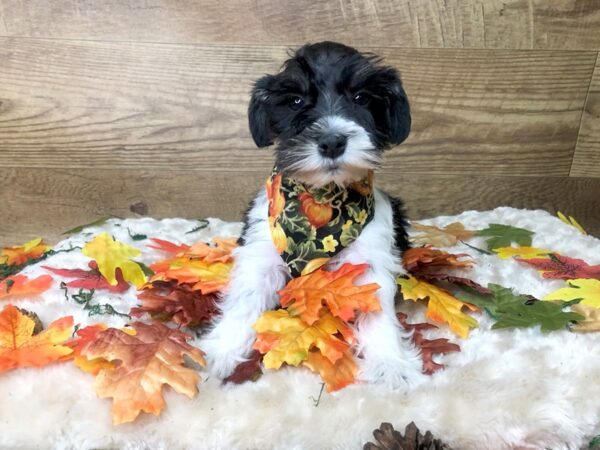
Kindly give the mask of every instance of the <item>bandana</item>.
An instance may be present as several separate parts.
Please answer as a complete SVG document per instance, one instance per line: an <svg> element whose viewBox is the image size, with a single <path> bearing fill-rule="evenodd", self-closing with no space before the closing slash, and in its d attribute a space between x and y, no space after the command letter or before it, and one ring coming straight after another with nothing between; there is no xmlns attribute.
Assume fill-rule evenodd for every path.
<svg viewBox="0 0 600 450"><path fill-rule="evenodd" d="M272 239L278 251L288 266L293 277L311 273L356 240L366 225L374 218L374 199L372 191L373 174L371 170L366 178L345 188L332 183L320 188L312 188L290 177L285 176L275 168L266 183L266 190L269 203L269 223Z"/></svg>

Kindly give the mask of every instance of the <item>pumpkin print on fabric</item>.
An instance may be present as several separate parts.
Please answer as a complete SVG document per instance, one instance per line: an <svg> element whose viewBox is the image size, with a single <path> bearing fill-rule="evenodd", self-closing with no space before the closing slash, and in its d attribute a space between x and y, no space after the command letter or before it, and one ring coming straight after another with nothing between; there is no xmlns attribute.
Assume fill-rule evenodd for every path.
<svg viewBox="0 0 600 450"><path fill-rule="evenodd" d="M373 172L362 180L344 188L332 183L320 188L313 188L284 175L275 168L266 183L266 189L269 206L269 226L274 244L288 266L293 277L310 273L323 265L332 257L351 244L360 234L363 228L374 218L374 198L372 190Z"/></svg>

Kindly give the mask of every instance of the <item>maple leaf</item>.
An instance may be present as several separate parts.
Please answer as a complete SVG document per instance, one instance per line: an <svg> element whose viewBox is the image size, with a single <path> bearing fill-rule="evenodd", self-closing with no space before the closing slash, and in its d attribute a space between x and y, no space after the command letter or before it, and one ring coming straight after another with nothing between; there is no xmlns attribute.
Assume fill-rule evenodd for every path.
<svg viewBox="0 0 600 450"><path fill-rule="evenodd" d="M531 259L536 258L542 256L542 257L557 252L547 249L532 247L499 247L494 249L494 252L502 259L507 259L511 257L517 256L521 259Z"/></svg>
<svg viewBox="0 0 600 450"><path fill-rule="evenodd" d="M40 258L45 253L51 249L51 247L43 243L42 238L37 238L22 244L24 245L3 248L0 254L0 264L15 265L21 265L30 260Z"/></svg>
<svg viewBox="0 0 600 450"><path fill-rule="evenodd" d="M232 266L231 262L224 263L218 262L211 263L200 260L192 260L186 257L182 257L171 260L158 262L151 265L152 270L156 272L154 276L150 278L149 282L175 280L180 284L184 283L191 284L193 290L199 290L205 294L209 294L217 292L223 289L229 281L229 276Z"/></svg>
<svg viewBox="0 0 600 450"><path fill-rule="evenodd" d="M29 279L26 275L18 274L8 277L0 282L0 299L13 298L37 295L49 289L53 280L51 276L47 275L42 275L33 279Z"/></svg>
<svg viewBox="0 0 600 450"><path fill-rule="evenodd" d="M478 310L475 306L461 301L454 297L447 291L424 281L416 278L409 275L408 278L397 277L397 282L401 287L401 291L402 295L405 300L428 300L426 316L433 321L441 323L447 323L450 327L452 331L462 338L467 338L470 329L478 326L477 320L470 316L462 312L463 307L476 311Z"/></svg>
<svg viewBox="0 0 600 450"><path fill-rule="evenodd" d="M452 343L447 339L442 338L433 340L430 340L423 337L422 330L431 329L437 329L438 327L432 324L426 323L408 323L406 314L401 312L396 314L401 325L405 330L414 332L411 337L414 344L420 349L420 353L423 363L423 372L429 375L446 367L442 364L436 363L432 358L437 354L443 354L451 352L456 352L461 350L459 345Z"/></svg>
<svg viewBox="0 0 600 450"><path fill-rule="evenodd" d="M263 357L262 353L257 350L253 350L247 359L247 360L237 365L232 374L225 378L222 382L227 383L240 384L248 381L256 381L262 374L262 372L260 364Z"/></svg>
<svg viewBox="0 0 600 450"><path fill-rule="evenodd" d="M104 324L94 324L77 330L76 334L78 338L71 341L66 344L73 349L72 357L75 365L83 371L95 375L102 369L110 369L114 367L113 363L110 362L103 358L99 358L89 359L81 355L81 350L90 342L94 341L99 333L108 327Z"/></svg>
<svg viewBox="0 0 600 450"><path fill-rule="evenodd" d="M203 294L199 291L194 291L189 285L177 285L175 281L167 282L155 281L151 287L138 294L138 298L143 302L142 306L132 308L129 314L139 317L146 313L150 314L153 319L162 320L170 320L181 326L195 327L209 323L218 312L216 296L211 294L207 295Z"/></svg>
<svg viewBox="0 0 600 450"><path fill-rule="evenodd" d="M586 235L588 234L585 230L572 216L568 216L568 217L559 211L557 211L557 215L560 220L568 225L575 227L581 234Z"/></svg>
<svg viewBox="0 0 600 450"><path fill-rule="evenodd" d="M307 359L309 351L314 348L318 348L325 357L335 364L354 343L354 338L352 330L346 323L328 313L324 313L317 321L310 326L299 317L294 317L286 310L281 309L276 311L267 311L261 315L253 327L257 333L257 337L254 348L264 354L264 366L269 369L279 369L283 363L296 366ZM336 336L338 332L343 336L344 341Z"/></svg>
<svg viewBox="0 0 600 450"><path fill-rule="evenodd" d="M424 247L410 248L403 252L402 256L404 268L412 273L420 273L433 270L453 268L471 268L473 264L471 260L460 261L459 258L464 257L470 258L469 254L452 254L439 250L433 248L429 246Z"/></svg>
<svg viewBox="0 0 600 450"><path fill-rule="evenodd" d="M70 315L54 321L44 330L35 335L36 321L9 303L0 314L0 373L19 367L40 367L59 360L72 353L72 349L62 344L71 336L73 325L73 319Z"/></svg>
<svg viewBox="0 0 600 450"><path fill-rule="evenodd" d="M229 238L224 238L215 237L212 240L215 245L209 245L204 242L199 242L191 246L188 251L185 252L185 255L193 259L200 259L209 263L216 262L229 262L233 260L232 252L237 246L237 239Z"/></svg>
<svg viewBox="0 0 600 450"><path fill-rule="evenodd" d="M486 243L487 241L488 250L493 251L498 248L503 247L510 247L512 242L514 242L523 247L529 247L532 243L532 237L534 233L525 229L502 224L490 224L486 229L477 231L477 236L487 237Z"/></svg>
<svg viewBox="0 0 600 450"><path fill-rule="evenodd" d="M587 332L600 331L600 309L595 307L583 304L575 304L571 306L571 310L576 313L581 315L584 319L578 322L571 327L571 330L577 332Z"/></svg>
<svg viewBox="0 0 600 450"><path fill-rule="evenodd" d="M543 300L561 300L568 301L579 300L581 304L597 307L600 307L600 280L592 279L575 279L568 282L568 286L557 290L545 296Z"/></svg>
<svg viewBox="0 0 600 450"><path fill-rule="evenodd" d="M369 264L353 265L348 263L341 266L338 270L329 272L321 268L309 274L292 279L285 288L279 291L281 305L287 308L292 316L298 316L308 324L311 325L319 319L321 310L327 306L332 315L347 321L355 319L355 310L366 312L382 310L375 293L381 287L375 283L359 286L353 284L354 280L361 275L369 268Z"/></svg>
<svg viewBox="0 0 600 450"><path fill-rule="evenodd" d="M115 293L123 293L129 289L129 284L123 278L122 272L120 268L116 269L115 275L117 282L116 286L111 285L101 274L95 261L90 261L88 264L91 270L75 269L68 269L54 268L47 266L41 266L45 269L57 275L64 277L77 279L64 284L69 287L90 290L98 290L105 289Z"/></svg>
<svg viewBox="0 0 600 450"><path fill-rule="evenodd" d="M187 342L191 337L178 330L169 328L159 323L147 324L135 321L132 325L137 333L133 336L113 327L101 332L81 350L81 354L89 359L102 358L114 364L114 368L100 370L94 384L97 395L101 398L113 397L113 424L119 424L134 421L141 411L158 415L164 407L165 403L161 393L164 384L171 386L175 391L191 398L197 393L198 372L184 366L184 354L202 366L206 365L200 349L190 346Z"/></svg>
<svg viewBox="0 0 600 450"><path fill-rule="evenodd" d="M145 283L146 277L142 268L138 263L130 259L141 254L140 250L115 240L107 233L105 232L96 236L83 247L82 253L96 261L99 271L112 286L118 285L118 280L116 277L117 268L121 270L123 279L139 287Z"/></svg>
<svg viewBox="0 0 600 450"><path fill-rule="evenodd" d="M325 383L325 388L327 392L332 392L343 388L353 383L356 377L358 369L351 352L347 351L334 363L317 351L310 351L307 358L302 365L319 374Z"/></svg>
<svg viewBox="0 0 600 450"><path fill-rule="evenodd" d="M448 283L452 285L464 286L472 288L477 291L484 294L489 294L490 290L487 288L470 279L437 272L429 273L424 273L413 274L426 281L433 282L444 282Z"/></svg>
<svg viewBox="0 0 600 450"><path fill-rule="evenodd" d="M429 244L438 247L448 247L456 245L459 241L469 239L475 236L477 232L472 230L467 230L461 223L455 222L443 228L415 223L411 224L412 229L418 231L419 233L410 237L411 242L421 245Z"/></svg>
<svg viewBox="0 0 600 450"><path fill-rule="evenodd" d="M517 258L517 261L531 265L537 270L541 272L543 277L549 279L566 279L591 278L600 279L600 265L590 266L583 260L555 254L550 254L548 258L528 259L528 260Z"/></svg>
<svg viewBox="0 0 600 450"><path fill-rule="evenodd" d="M542 332L564 329L572 322L582 320L584 316L571 312L564 312L563 309L568 305L564 302L557 302L536 301L525 303L514 302L503 306L498 312L498 319L491 328L494 329L520 327L528 327L540 325Z"/></svg>

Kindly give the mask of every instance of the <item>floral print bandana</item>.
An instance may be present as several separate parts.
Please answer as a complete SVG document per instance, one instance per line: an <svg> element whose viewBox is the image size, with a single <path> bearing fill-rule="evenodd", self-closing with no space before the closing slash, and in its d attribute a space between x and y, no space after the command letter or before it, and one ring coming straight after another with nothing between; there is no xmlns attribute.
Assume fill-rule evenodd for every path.
<svg viewBox="0 0 600 450"><path fill-rule="evenodd" d="M278 251L288 266L293 277L311 273L353 242L360 234L363 228L374 218L374 198L372 190L373 174L371 170L366 178L345 188L332 183L320 188L312 188L290 177L283 175L275 167L266 184L266 189L269 206L269 223L272 239Z"/></svg>

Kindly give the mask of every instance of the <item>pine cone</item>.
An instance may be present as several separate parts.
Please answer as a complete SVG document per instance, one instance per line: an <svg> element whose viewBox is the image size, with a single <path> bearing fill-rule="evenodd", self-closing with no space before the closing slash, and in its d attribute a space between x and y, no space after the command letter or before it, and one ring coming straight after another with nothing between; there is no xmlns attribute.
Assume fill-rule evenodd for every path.
<svg viewBox="0 0 600 450"><path fill-rule="evenodd" d="M377 444L370 442L364 445L363 450L453 450L449 446L443 443L439 439L435 439L429 430L423 436L413 421L410 424L406 426L404 436L393 428L390 423L382 423L380 427L373 432Z"/></svg>

